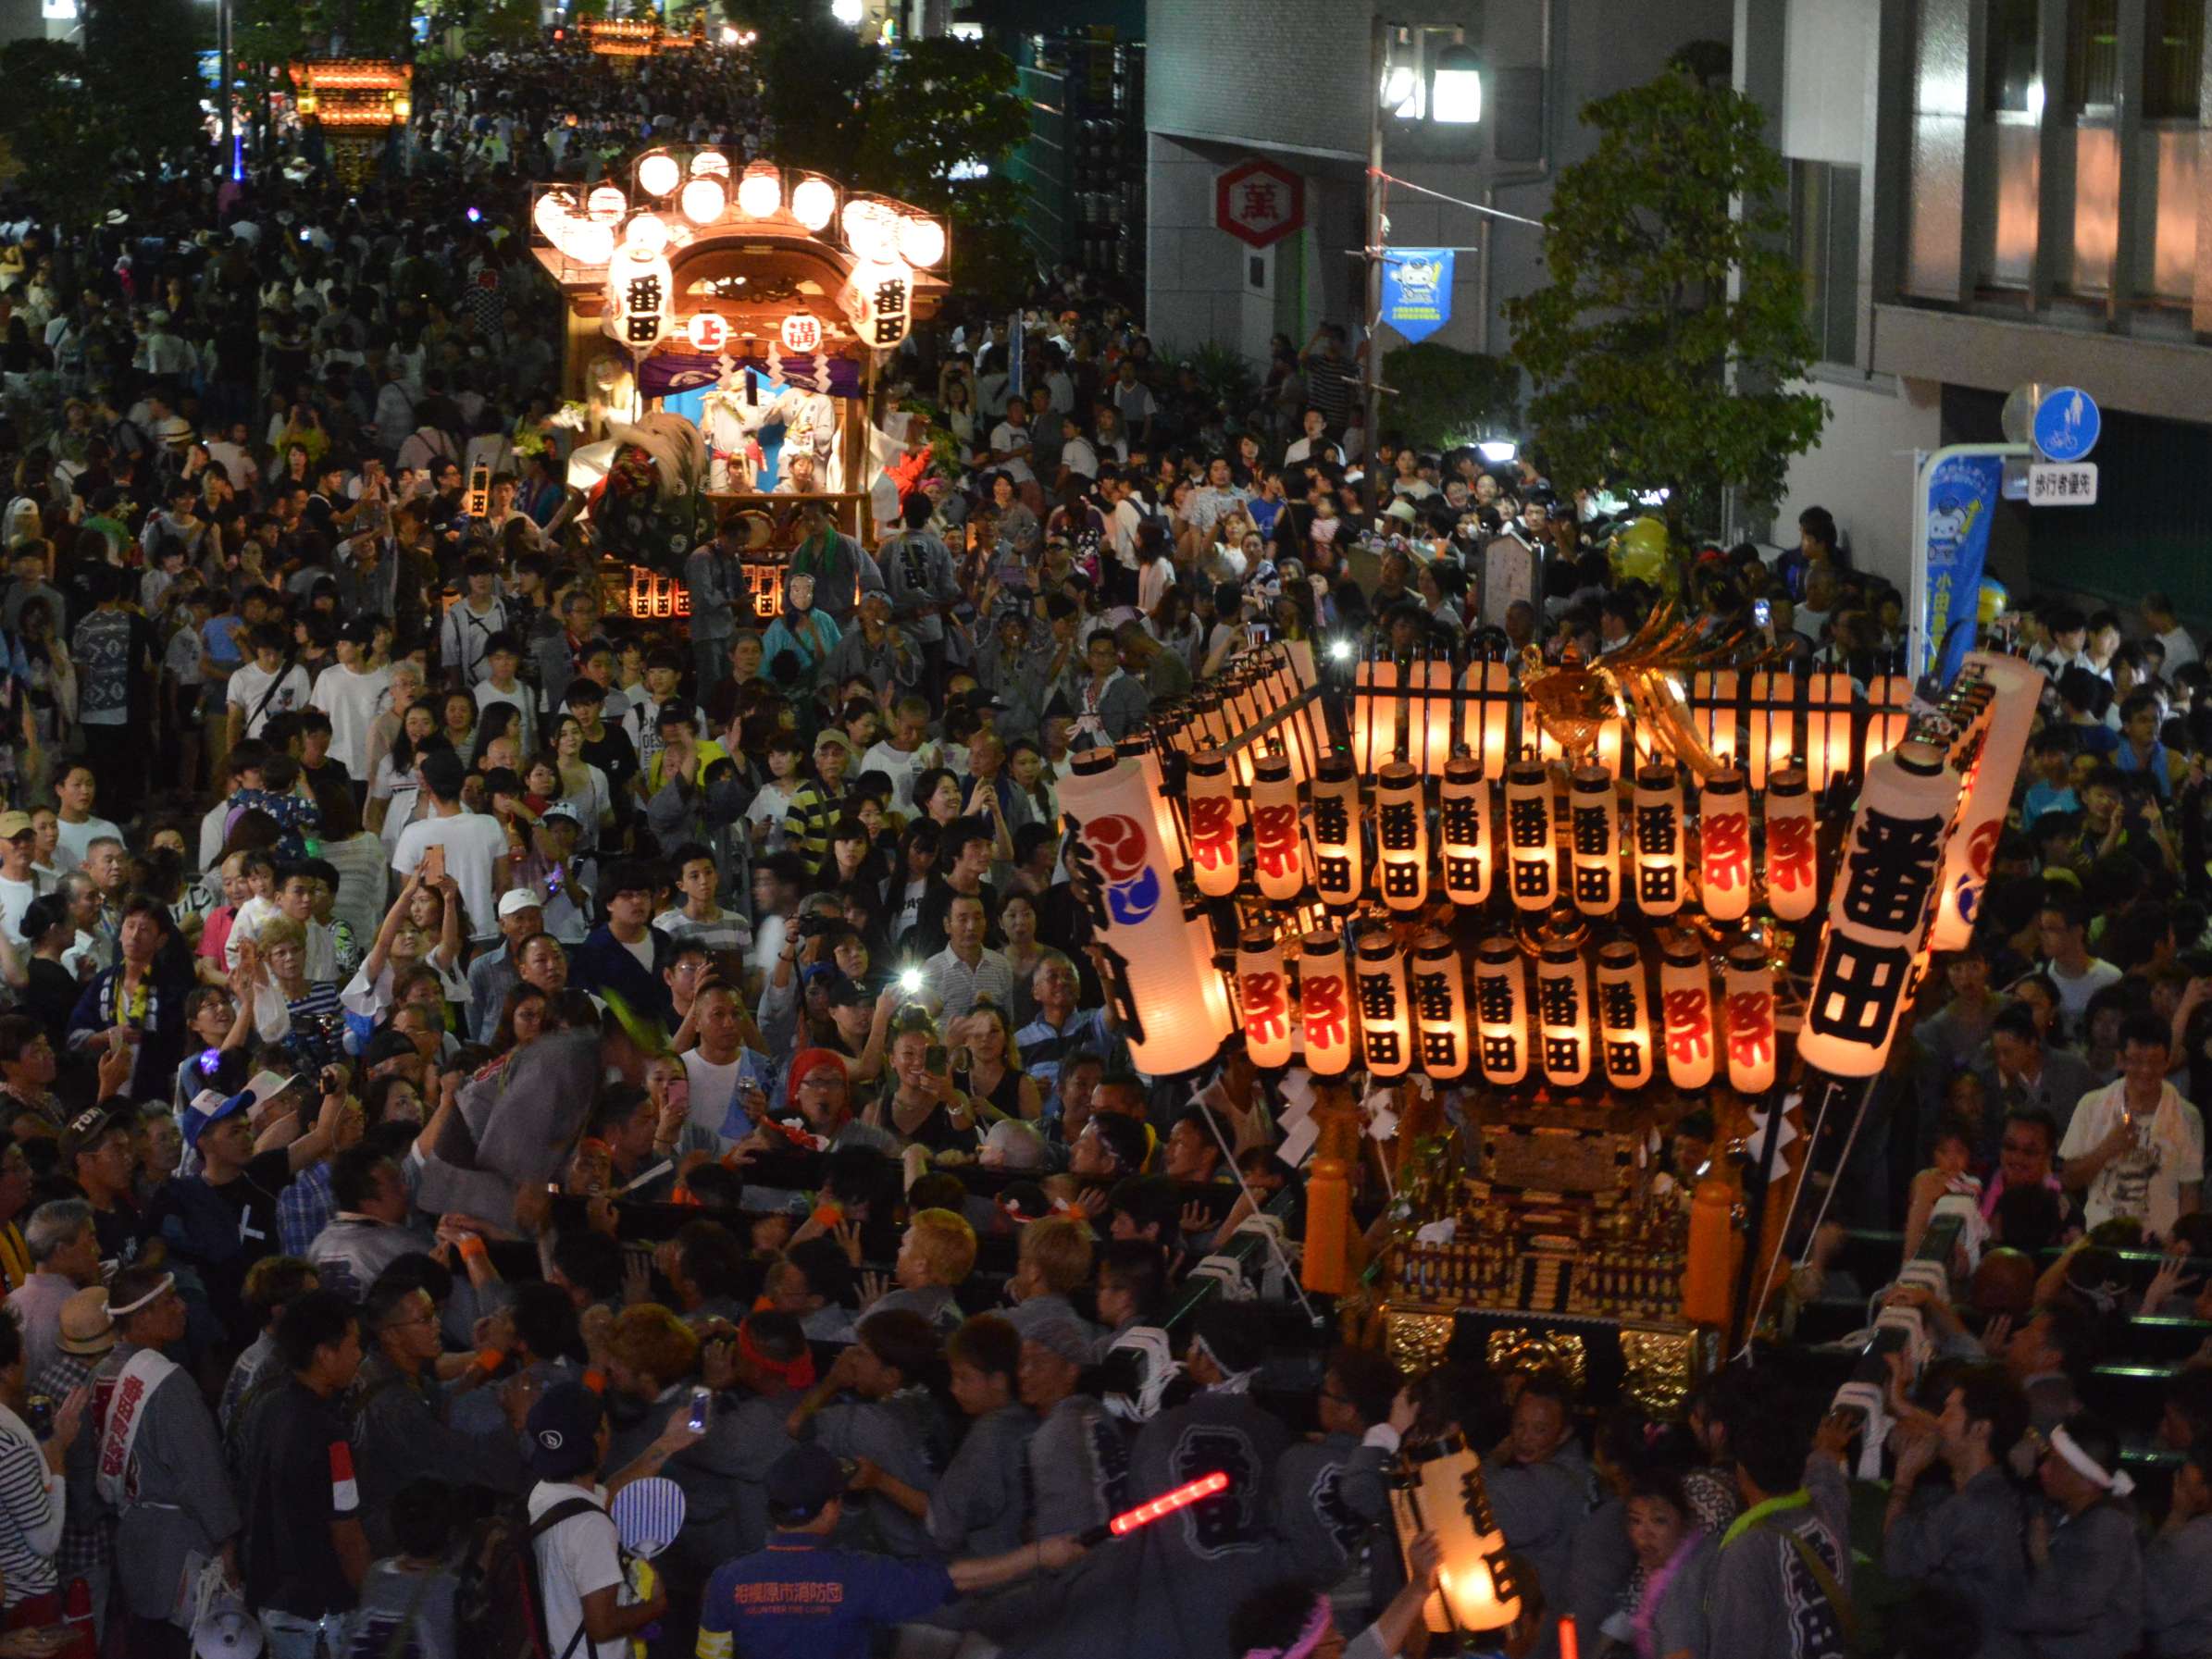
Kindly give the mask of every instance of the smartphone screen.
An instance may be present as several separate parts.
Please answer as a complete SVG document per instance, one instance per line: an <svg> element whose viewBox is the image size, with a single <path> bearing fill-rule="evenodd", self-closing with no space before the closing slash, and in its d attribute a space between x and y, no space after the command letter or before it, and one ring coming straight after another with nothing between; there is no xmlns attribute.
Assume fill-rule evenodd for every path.
<svg viewBox="0 0 2212 1659"><path fill-rule="evenodd" d="M420 868L425 885L434 885L441 882L446 874L445 847L441 843L432 843L425 848Z"/></svg>

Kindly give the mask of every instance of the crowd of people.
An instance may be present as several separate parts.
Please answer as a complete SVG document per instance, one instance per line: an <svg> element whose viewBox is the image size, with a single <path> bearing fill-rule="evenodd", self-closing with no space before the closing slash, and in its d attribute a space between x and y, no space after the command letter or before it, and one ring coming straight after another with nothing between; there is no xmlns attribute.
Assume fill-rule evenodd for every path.
<svg viewBox="0 0 2212 1659"><path fill-rule="evenodd" d="M1505 464L1359 432L1361 361L1339 328L1277 343L1258 397L1226 403L1080 271L1044 275L1017 328L957 304L893 359L894 396L938 441L871 547L809 506L769 625L744 600L745 520L690 555L686 630L610 610L559 407L559 307L518 235L528 180L601 177L650 133L762 149L760 105L731 59L652 60L630 78L550 46L426 78L422 115L356 196L334 183L311 134L277 133L242 184L178 167L87 235L5 214L6 587L0 589L0 1654L182 1654L209 1631L255 1629L277 1659L515 1651L502 1564L521 1561L543 1659L799 1654L1288 1655L1414 1652L1444 1546L1397 1529L1388 1472L1400 1446L1476 1446L1523 1611L1486 1649L1657 1656L2016 1653L2082 1659L2212 1653L2212 1370L2177 1367L2155 1433L2172 1491L2155 1527L2128 1495L2155 1429L2085 1411L2091 1369L2158 1316L2204 1317L2186 1263L2208 1256L2198 1092L2212 1081L2204 664L2168 600L2146 598L2136 638L2114 613L2034 604L2013 625L2053 687L1970 946L1942 963L1860 1133L1816 1152L1836 1217L1909 1255L1945 1195L1975 1199L1956 1306L1911 1288L1938 1340L1888 1396L1886 1509L1851 1508L1862 1423L1819 1410L1817 1323L1861 1291L1840 1228L1802 1241L1777 1359L1721 1371L1664 1422L1456 1338L1442 1367L1412 1378L1369 1347L1329 1347L1282 1291L1176 1311L1194 1267L1301 1206L1282 1087L1233 1042L1197 1076L1140 1075L1107 993L1055 793L1078 751L1123 738L1257 639L1599 659L1667 597L1608 558L1600 492L1551 482L1533 448ZM1815 508L1788 550L1708 549L1682 597L1708 631L1758 633L1798 671L1897 672L1905 607ZM1216 1469L1229 1489L1112 1542L1110 1519ZM1666 1154L1684 1192L1719 1148L1692 1102ZM1535 586L1500 605L1484 577L1498 538L1527 548ZM614 1518L674 1491L683 1519L653 1554ZM2169 1252L2138 1292L2129 1249Z"/></svg>

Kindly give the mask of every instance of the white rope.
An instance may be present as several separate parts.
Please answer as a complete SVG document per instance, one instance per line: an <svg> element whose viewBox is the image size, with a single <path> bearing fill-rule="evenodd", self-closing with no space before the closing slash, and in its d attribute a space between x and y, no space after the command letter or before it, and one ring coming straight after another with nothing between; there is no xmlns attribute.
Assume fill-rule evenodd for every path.
<svg viewBox="0 0 2212 1659"><path fill-rule="evenodd" d="M1264 1219L1260 1203L1247 1182L1223 1130L1220 1115L1209 1108L1204 1110L1205 1120L1223 1155L1225 1165L1236 1182L1253 1218ZM1282 1269L1286 1281L1297 1296L1310 1321L1318 1327L1324 1322L1314 1310L1302 1287L1297 1271L1275 1237L1274 1229L1263 1225L1259 1229ZM1216 1237L1216 1246L1225 1242Z"/></svg>
<svg viewBox="0 0 2212 1659"><path fill-rule="evenodd" d="M1371 175L1393 186L1411 191L1488 217L1541 229L1547 229L1543 221L1453 196L1411 182L1376 168L1370 168Z"/></svg>
<svg viewBox="0 0 2212 1659"><path fill-rule="evenodd" d="M1821 1110L1808 1134L1804 1173L1796 1186L1776 1238L1777 1257L1784 1251L1791 1226L1811 1173L1821 1133L1835 1091L1824 1089ZM1859 1096L1860 1102L1836 1168L1813 1225L1811 1236L1816 1236L1833 1201L1866 1110L1870 1093L1862 1085ZM1746 1342L1728 1361L1732 1364L1746 1356L1752 1348L1758 1323L1757 1308L1746 1309ZM1779 1133L1784 1108L1770 1109L1766 1133ZM1777 1145L1774 1156L1779 1159L1783 1149Z"/></svg>

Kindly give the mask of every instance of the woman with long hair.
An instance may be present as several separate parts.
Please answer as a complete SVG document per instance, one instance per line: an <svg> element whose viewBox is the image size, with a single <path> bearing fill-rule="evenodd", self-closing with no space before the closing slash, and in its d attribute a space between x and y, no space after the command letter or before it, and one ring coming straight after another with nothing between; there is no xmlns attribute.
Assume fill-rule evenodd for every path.
<svg viewBox="0 0 2212 1659"><path fill-rule="evenodd" d="M1169 584L1147 613L1144 624L1149 634L1165 647L1180 655L1195 675L1199 663L1204 636L1194 616L1190 591L1180 584Z"/></svg>
<svg viewBox="0 0 2212 1659"><path fill-rule="evenodd" d="M1034 1121L1041 1115L1041 1094L1036 1080L1022 1070L1010 1012L989 997L978 997L968 1015L954 1023L954 1034L960 1045L951 1056L953 1086L973 1097L988 1102L996 1114Z"/></svg>
<svg viewBox="0 0 2212 1659"><path fill-rule="evenodd" d="M380 774L383 761L399 737L404 715L423 694L425 684L422 666L410 657L403 657L391 664L388 688L370 724L366 758L367 778L372 784Z"/></svg>
<svg viewBox="0 0 2212 1659"><path fill-rule="evenodd" d="M428 812L428 801L422 789L419 769L423 757L434 749L451 749L440 729L441 704L424 697L406 709L398 738L393 742L371 785L366 821L388 847L395 848L402 830Z"/></svg>
<svg viewBox="0 0 2212 1659"><path fill-rule="evenodd" d="M489 1046L495 1057L503 1058L537 1040L555 1021L551 1005L542 989L523 983L510 990L503 1000Z"/></svg>
<svg viewBox="0 0 2212 1659"><path fill-rule="evenodd" d="M1155 520L1146 520L1137 526L1135 548L1137 563L1137 609L1148 616L1156 609L1165 592L1176 583L1175 567L1165 529ZM1178 486L1177 500L1180 504L1188 501L1188 485ZM1197 550L1194 544L1190 557L1197 558Z"/></svg>
<svg viewBox="0 0 2212 1659"><path fill-rule="evenodd" d="M602 832L613 829L615 818L611 788L604 772L583 757L584 733L580 723L572 715L562 715L554 728L553 751L550 757L561 787L561 799L577 811L580 831L578 849L584 854L597 850Z"/></svg>
<svg viewBox="0 0 2212 1659"><path fill-rule="evenodd" d="M28 768L25 782L26 799L42 798L52 756L58 752L75 728L78 706L78 679L66 640L56 631L51 601L42 597L29 600L19 613L18 632L28 677L27 694L40 749L34 766Z"/></svg>

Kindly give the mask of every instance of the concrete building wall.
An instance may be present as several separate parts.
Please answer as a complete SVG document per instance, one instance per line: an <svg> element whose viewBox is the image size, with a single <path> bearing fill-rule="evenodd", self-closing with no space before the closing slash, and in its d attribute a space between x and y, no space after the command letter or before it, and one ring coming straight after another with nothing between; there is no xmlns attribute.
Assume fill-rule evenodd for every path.
<svg viewBox="0 0 2212 1659"><path fill-rule="evenodd" d="M1942 444L1940 385L1931 380L1908 379L1849 383L1820 378L1803 387L1827 399L1832 412L1821 445L1795 463L1776 518L1773 539L1794 545L1797 514L1815 504L1828 508L1849 540L1854 566L1881 576L1903 590L1908 588L1912 536L1912 452L1934 450Z"/></svg>

